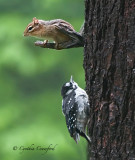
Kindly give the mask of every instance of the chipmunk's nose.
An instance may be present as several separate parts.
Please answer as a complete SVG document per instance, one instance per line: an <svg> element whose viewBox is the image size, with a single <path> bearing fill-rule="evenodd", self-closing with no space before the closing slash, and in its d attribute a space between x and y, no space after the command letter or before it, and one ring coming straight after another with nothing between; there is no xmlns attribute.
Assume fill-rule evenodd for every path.
<svg viewBox="0 0 135 160"><path fill-rule="evenodd" d="M23 36L28 36L29 35L27 31L24 31Z"/></svg>
<svg viewBox="0 0 135 160"><path fill-rule="evenodd" d="M25 36L28 36L28 34L24 32L23 35L23 36L27 37Z"/></svg>
<svg viewBox="0 0 135 160"><path fill-rule="evenodd" d="M24 31L23 36L27 36L27 35Z"/></svg>

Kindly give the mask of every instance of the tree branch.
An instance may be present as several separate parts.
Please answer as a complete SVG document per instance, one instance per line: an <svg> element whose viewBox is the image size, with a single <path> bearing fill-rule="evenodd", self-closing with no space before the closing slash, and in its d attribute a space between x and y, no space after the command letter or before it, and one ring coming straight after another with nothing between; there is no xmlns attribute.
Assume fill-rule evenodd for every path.
<svg viewBox="0 0 135 160"><path fill-rule="evenodd" d="M44 41L39 41L39 40L35 42L35 46L38 46L42 48L47 48L59 50L63 49L67 49L74 48L83 47L84 46L83 42L81 43L71 43L69 46L66 42L64 43L59 43L59 44L58 48L56 44L57 43L49 42L45 44L44 45Z"/></svg>

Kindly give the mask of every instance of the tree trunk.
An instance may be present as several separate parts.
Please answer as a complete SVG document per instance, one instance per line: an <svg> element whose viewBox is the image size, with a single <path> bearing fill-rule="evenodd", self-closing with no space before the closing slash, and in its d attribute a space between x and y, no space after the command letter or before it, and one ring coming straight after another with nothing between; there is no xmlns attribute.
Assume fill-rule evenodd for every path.
<svg viewBox="0 0 135 160"><path fill-rule="evenodd" d="M85 72L86 86L86 90L89 96L90 100L91 110L90 117L90 121L88 125L88 133L92 140L92 144L88 148L89 155L88 159L95 160L135 160L135 0L86 0L85 3L85 24L84 28L85 40L84 66Z"/></svg>

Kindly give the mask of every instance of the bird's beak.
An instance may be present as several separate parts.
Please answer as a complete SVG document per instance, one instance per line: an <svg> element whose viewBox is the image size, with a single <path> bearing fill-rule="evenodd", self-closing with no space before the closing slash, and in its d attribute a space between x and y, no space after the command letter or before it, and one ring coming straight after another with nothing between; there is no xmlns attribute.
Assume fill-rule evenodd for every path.
<svg viewBox="0 0 135 160"><path fill-rule="evenodd" d="M73 81L74 83L73 78L71 74L70 82L73 83Z"/></svg>

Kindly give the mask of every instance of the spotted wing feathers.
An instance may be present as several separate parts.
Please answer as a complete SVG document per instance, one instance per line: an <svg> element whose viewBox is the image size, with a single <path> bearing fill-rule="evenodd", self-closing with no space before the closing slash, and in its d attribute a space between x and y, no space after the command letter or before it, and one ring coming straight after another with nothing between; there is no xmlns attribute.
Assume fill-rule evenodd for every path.
<svg viewBox="0 0 135 160"><path fill-rule="evenodd" d="M77 126L77 113L78 105L75 101L74 96L75 98L75 92L71 92L70 95L65 98L63 102L63 107L62 105L63 109L63 112L65 116L67 127L71 137L73 137L77 144L77 142L78 142L80 138L79 139L79 135L76 130Z"/></svg>

